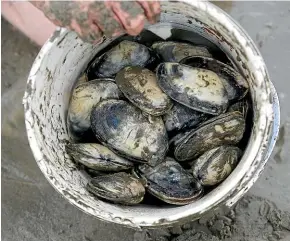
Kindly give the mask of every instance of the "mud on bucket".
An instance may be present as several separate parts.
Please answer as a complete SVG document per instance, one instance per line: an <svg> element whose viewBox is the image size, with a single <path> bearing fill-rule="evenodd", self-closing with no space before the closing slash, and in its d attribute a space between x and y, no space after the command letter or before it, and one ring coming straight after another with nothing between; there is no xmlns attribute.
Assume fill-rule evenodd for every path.
<svg viewBox="0 0 290 241"><path fill-rule="evenodd" d="M136 228L161 226L187 222L201 217L205 213L222 205L231 206L243 196L255 182L261 173L273 149L278 134L280 109L276 92L269 78L265 64L261 55L252 41L242 28L225 13L215 6L207 2L191 1L179 2L162 2L162 11L160 23L145 27L163 38L170 37L196 43L202 39L199 35L211 41L206 43L221 48L248 81L253 108L253 125L248 143L243 156L238 165L226 180L222 182L219 186L197 201L184 206L152 206L143 204L135 206L124 206L107 203L96 198L85 189L88 179L86 175L78 169L65 150L65 144L70 140L66 124L67 112L72 89L78 77L85 69L95 55L112 42L111 38L97 46L84 43L72 32L62 29L56 32L43 46L33 65L28 79L27 88L24 98L25 119L29 142L36 161L44 175L55 189L71 203L86 213L105 221L113 222Z"/></svg>

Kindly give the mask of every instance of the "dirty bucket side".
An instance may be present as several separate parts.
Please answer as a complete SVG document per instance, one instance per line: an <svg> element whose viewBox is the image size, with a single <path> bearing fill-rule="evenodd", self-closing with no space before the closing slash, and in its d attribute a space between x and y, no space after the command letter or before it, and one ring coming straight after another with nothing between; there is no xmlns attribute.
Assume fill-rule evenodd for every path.
<svg viewBox="0 0 290 241"><path fill-rule="evenodd" d="M244 155L238 166L228 178L212 192L195 202L185 206L176 207L168 206L157 207L141 205L132 207L126 207L107 203L97 199L85 190L85 186L88 180L86 176L80 171L65 151L65 145L69 140L66 124L66 117L71 91L78 76L97 52L109 44L113 39L107 40L99 46L94 46L84 43L72 32L62 29L58 30L54 36L48 40L41 50L34 63L28 79L27 88L24 98L25 118L29 142L36 161L44 175L55 189L71 203L85 212L102 220L137 228L170 225L199 218L206 212L216 208L221 205L231 206L244 195L256 180L262 171L275 143L279 127L279 105L276 92L269 79L265 64L259 52L249 37L240 26L221 10L208 2L188 1L179 2L162 2L162 11L160 23L152 26L147 26L148 30L158 31L158 26L165 24L170 24L192 32L196 32L214 42L225 51L249 82L254 111L254 124L250 140Z"/></svg>

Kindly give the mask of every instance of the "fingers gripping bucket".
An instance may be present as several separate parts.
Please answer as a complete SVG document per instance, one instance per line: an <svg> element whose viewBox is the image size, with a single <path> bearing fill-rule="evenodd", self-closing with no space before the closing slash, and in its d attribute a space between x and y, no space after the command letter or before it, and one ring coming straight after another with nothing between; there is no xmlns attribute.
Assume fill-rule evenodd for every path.
<svg viewBox="0 0 290 241"><path fill-rule="evenodd" d="M85 186L88 180L84 174L79 171L65 151L64 147L69 139L66 124L66 117L71 91L78 76L97 52L109 43L110 39L97 46L84 43L72 32L62 29L56 32L45 44L38 55L33 65L28 79L27 88L24 98L25 116L26 126L30 145L37 163L45 176L54 188L71 203L87 213L105 221L113 222L136 228L145 227L154 227L184 222L200 218L204 213L223 205L230 207L240 199L255 182L261 173L273 149L279 129L279 105L276 92L269 78L265 64L259 52L245 31L225 13L210 3L187 0L182 2L162 2L162 11L160 24L146 27L154 31L164 24L170 24L192 32L196 32L212 41L225 51L234 63L241 71L249 82L254 111L254 125L248 146L238 166L226 180L214 190L196 202L185 206L168 206L158 207L142 205L129 207L110 204L97 199L86 191Z"/></svg>

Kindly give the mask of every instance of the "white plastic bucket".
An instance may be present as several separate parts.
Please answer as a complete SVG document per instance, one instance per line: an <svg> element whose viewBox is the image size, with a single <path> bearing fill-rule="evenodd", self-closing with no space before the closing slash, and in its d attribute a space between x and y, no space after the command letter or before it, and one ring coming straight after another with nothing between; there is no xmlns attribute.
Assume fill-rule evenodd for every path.
<svg viewBox="0 0 290 241"><path fill-rule="evenodd" d="M254 112L254 125L248 146L238 166L224 182L208 194L196 202L183 206L171 206L157 207L145 205L131 206L123 206L111 204L97 199L86 191L85 187L88 180L86 176L76 168L74 163L67 154L64 147L69 139L66 124L66 117L71 91L77 78L97 52L109 43L111 39L107 40L99 46L94 46L82 42L74 32L61 29L54 34L43 46L33 65L28 79L27 88L24 98L25 118L28 136L31 148L37 163L45 176L54 188L71 203L85 212L102 220L137 228L146 227L154 227L184 222L200 218L204 213L215 209L221 205L231 206L243 196L255 182L261 173L273 149L279 129L280 115L279 103L276 92L270 81L263 58L250 38L238 24L220 9L208 2L185 0L181 2L162 2L162 11L160 24L146 27L156 32L162 24L174 24L190 31L197 32L215 43L225 51L249 82Z"/></svg>

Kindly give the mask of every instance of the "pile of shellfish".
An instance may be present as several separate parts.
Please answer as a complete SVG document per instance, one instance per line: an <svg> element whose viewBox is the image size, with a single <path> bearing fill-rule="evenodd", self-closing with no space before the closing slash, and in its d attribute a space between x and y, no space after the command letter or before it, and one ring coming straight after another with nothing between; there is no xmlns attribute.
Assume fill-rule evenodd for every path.
<svg viewBox="0 0 290 241"><path fill-rule="evenodd" d="M149 198L176 205L185 205L199 199L226 179L236 167L244 152L240 144L245 135L247 114L250 106L248 98L248 83L230 61L222 61L215 57L207 47L184 42L159 40L149 45L134 41L124 39L97 56L90 64L86 71L79 79L72 92L68 112L68 128L73 137L73 141L66 145L66 151L71 157L88 175L87 190L97 198L110 202L128 205L136 205Z"/></svg>

